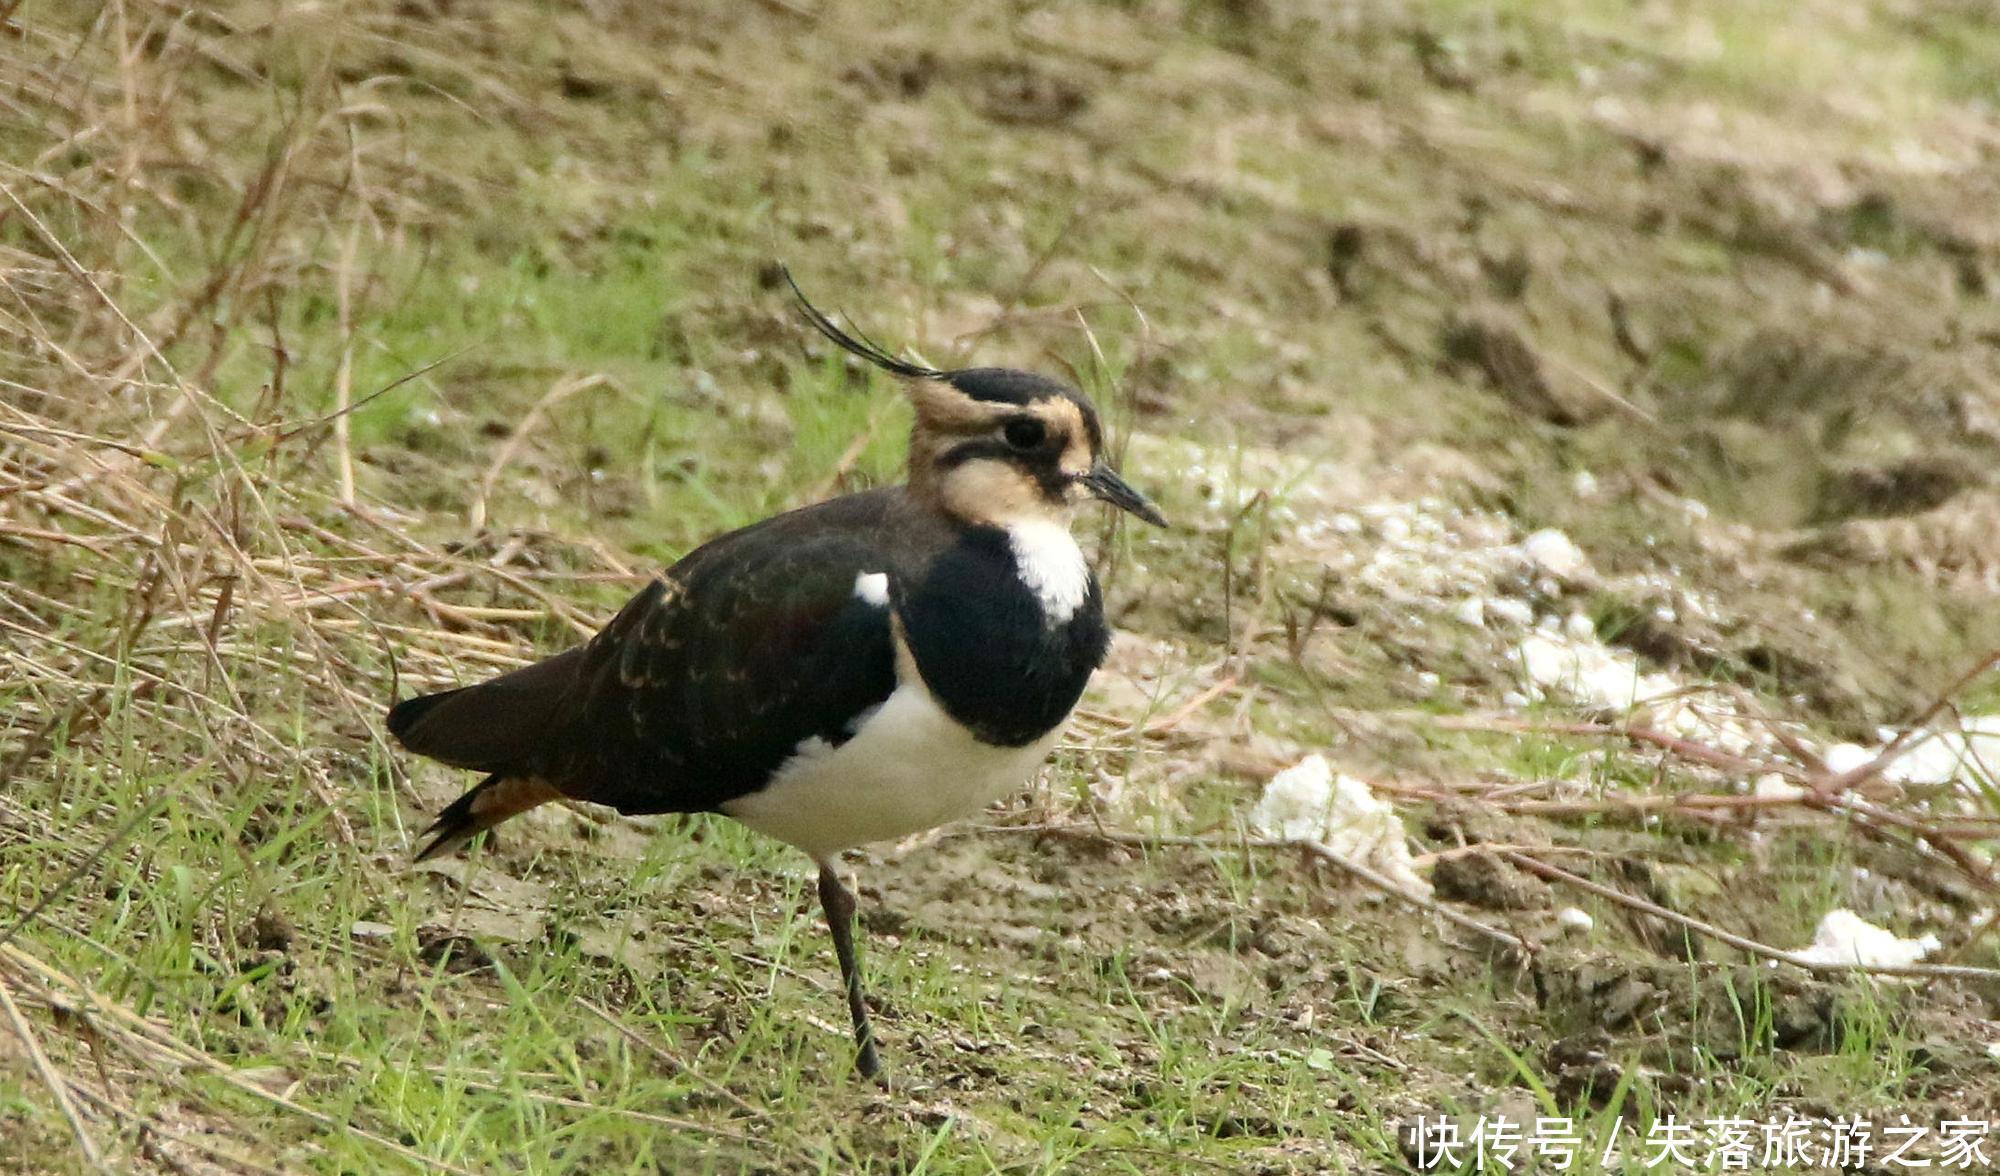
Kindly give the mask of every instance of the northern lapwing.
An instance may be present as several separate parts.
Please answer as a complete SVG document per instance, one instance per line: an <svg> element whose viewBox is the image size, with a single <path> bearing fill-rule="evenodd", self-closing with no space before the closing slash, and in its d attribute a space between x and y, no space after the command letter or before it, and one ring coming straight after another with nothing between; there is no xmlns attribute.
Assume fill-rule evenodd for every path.
<svg viewBox="0 0 2000 1176"><path fill-rule="evenodd" d="M404 700L388 712L387 728L408 750L487 777L438 815L417 860L439 856L514 815L562 797L600 803L626 814L717 811L805 851L819 866L818 891L840 963L863 1075L880 1069L853 944L854 897L835 872L843 850L932 828L973 813L1024 783L1049 754L1110 640L1098 585L1068 526L1080 503L1093 496L1159 526L1165 518L1107 464L1099 415L1080 392L1037 374L1002 368L939 370L903 360L848 334L791 287L806 321L840 348L900 378L914 409L906 482L800 508L710 540L658 575L584 645L481 684Z"/></svg>

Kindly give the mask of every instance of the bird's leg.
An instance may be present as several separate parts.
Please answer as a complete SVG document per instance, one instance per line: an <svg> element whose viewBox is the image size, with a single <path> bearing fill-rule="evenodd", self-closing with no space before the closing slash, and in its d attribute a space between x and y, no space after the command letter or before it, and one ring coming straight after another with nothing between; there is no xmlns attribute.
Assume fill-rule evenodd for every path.
<svg viewBox="0 0 2000 1176"><path fill-rule="evenodd" d="M861 979L853 941L855 897L841 882L832 866L822 862L818 882L819 896L828 922L842 973L859 1053L855 1064L864 1077L875 1078L881 1069L869 1016L864 1000Z"/></svg>

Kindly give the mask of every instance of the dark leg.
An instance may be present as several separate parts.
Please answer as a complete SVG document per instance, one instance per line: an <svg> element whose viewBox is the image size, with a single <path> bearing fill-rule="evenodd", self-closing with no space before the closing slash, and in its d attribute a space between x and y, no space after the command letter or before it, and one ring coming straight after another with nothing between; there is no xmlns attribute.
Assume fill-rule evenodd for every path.
<svg viewBox="0 0 2000 1176"><path fill-rule="evenodd" d="M874 1078L880 1073L880 1065L868 1012L864 1003L861 979L853 941L855 896L842 885L832 865L822 864L818 881L820 899L829 925L842 973L859 1053L856 1062L857 1068L864 1077Z"/></svg>

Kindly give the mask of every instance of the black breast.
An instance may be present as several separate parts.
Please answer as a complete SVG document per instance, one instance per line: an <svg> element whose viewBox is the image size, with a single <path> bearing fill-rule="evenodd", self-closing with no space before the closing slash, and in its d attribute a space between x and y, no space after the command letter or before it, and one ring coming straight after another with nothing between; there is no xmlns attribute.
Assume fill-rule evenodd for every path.
<svg viewBox="0 0 2000 1176"><path fill-rule="evenodd" d="M984 742L1005 746L1025 746L1050 731L1072 711L1091 673L1102 663L1110 638L1094 576L1081 606L1064 623L1050 623L1037 597L1021 579L1012 546L1003 530L973 527L937 557L914 583L899 586L898 610L920 673L942 707Z"/></svg>

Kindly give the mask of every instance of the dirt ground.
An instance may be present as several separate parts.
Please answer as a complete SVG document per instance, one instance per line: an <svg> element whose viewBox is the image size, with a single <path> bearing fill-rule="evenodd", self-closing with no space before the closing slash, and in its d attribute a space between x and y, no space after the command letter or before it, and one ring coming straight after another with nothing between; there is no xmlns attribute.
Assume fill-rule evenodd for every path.
<svg viewBox="0 0 2000 1176"><path fill-rule="evenodd" d="M2000 948L1994 936L2000 752L2000 285L2000 19L1970 0L1751 3L1177 0L928 7L865 0L538 4L409 0L308 5L23 4L0 29L0 764L0 1167L10 1171L1314 1172L1410 1168L1417 1118L1570 1117L1606 1170L1648 1171L1640 1141L1661 1120L2000 1120ZM537 811L467 858L411 867L414 831L472 781L389 748L379 718L392 696L472 680L580 640L653 568L724 528L898 474L906 415L888 386L824 353L787 309L777 262L869 334L939 364L1014 363L1070 378L1105 406L1127 475L1175 520L1163 533L1081 522L1121 636L1048 773L979 822L854 855L873 998L895 1082L855 1080L833 966L803 861L722 820ZM1324 852L1259 822L1272 777L1315 752L1392 810L1402 835ZM1961 970L1899 978L1773 963L1844 908ZM1412 867L1428 897L1362 879L1332 858ZM1855 771L1906 729L1908 753Z"/></svg>

